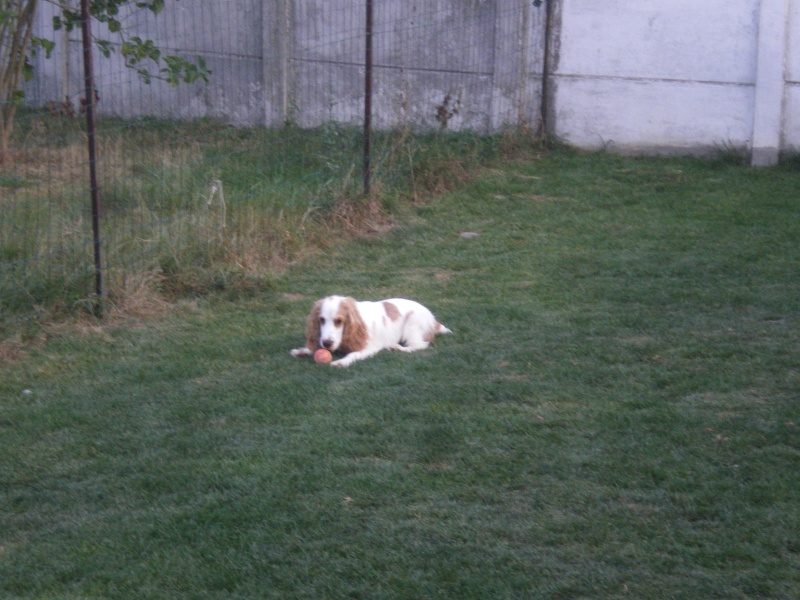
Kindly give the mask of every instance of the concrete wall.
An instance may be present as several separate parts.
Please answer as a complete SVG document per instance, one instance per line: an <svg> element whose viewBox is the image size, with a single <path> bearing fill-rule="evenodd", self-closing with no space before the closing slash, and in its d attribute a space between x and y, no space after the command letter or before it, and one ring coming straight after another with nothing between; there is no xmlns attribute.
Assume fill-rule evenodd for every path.
<svg viewBox="0 0 800 600"><path fill-rule="evenodd" d="M757 164L772 164L780 151L800 151L800 0L606 0L544 0L375 0L373 113L377 127L438 128L445 113L448 128L495 132L508 125L537 125L543 107L549 132L576 146L631 152L701 152L720 147L747 147ZM305 127L332 121L361 124L364 94L364 0L208 0L167 2L167 9L157 17L142 9L133 10L122 20L129 34L152 39L167 53L203 56L214 73L210 83L172 88L160 81L144 87L122 64L119 56L95 59L101 114L128 117L150 114L174 118L215 117L237 124L279 124L289 119ZM39 104L69 95L77 101L82 95L81 53L75 35L69 44L61 44L54 60L37 59L37 80L27 87L29 98ZM43 2L40 17L42 34L47 35L53 6ZM552 15L549 45L545 44L548 2ZM549 76L542 81L547 49Z"/></svg>
<svg viewBox="0 0 800 600"><path fill-rule="evenodd" d="M120 18L128 35L151 39L166 55L173 54L191 58L201 54L214 74L210 83L174 87L156 78L147 86L124 63L118 51L106 58L94 49L95 83L99 93L98 113L102 116L129 118L147 115L184 119L207 117L219 118L238 125L264 123L264 95L263 38L260 0L204 0L201 10L192 1L168 2L165 10L155 18L147 9L132 9ZM79 31L73 32L65 45L62 33L52 33L51 21L56 9L49 3L41 3L39 17L41 35L53 37L58 45L52 60L36 57L36 82L25 91L34 104L39 104L69 96L76 106L84 95L82 56ZM102 24L93 21L93 33L96 38L115 40Z"/></svg>
<svg viewBox="0 0 800 600"><path fill-rule="evenodd" d="M449 129L472 129L484 132L495 131L507 124L517 125L537 119L540 103L544 40L544 11L519 0L432 0L412 1L374 0L373 73L373 123L380 128L408 125L414 127L440 127L438 106L453 114L446 124ZM281 76L285 87L283 117L306 127L330 121L362 123L364 95L364 1L347 0L283 1L269 21L284 19L284 29L273 28L272 47L283 48L289 59ZM273 107L273 122L280 121Z"/></svg>
<svg viewBox="0 0 800 600"><path fill-rule="evenodd" d="M784 122L782 130L782 149L800 153L800 0L792 0L790 3L788 23L787 43L786 85L784 103Z"/></svg>
<svg viewBox="0 0 800 600"><path fill-rule="evenodd" d="M544 12L518 0L428 0L419 2L380 1L375 3L374 66L374 121L377 127L411 126L416 127L441 127L444 112L453 115L446 121L449 129L473 129L483 132L496 131L507 124L516 125L537 120L540 103L544 40ZM292 26L293 36L292 80L296 98L314 98L313 102L296 106L291 117L303 125L314 125L327 120L360 123L363 115L364 41L360 33L363 20L363 1L353 17L345 8L354 6L352 0L326 0L323 7L316 3L296 3Z"/></svg>
<svg viewBox="0 0 800 600"><path fill-rule="evenodd" d="M559 21L555 55L551 66L553 87L550 131L570 143L587 148L605 147L624 152L660 151L700 152L716 147L739 147L752 149L755 163L774 163L779 149L797 149L800 143L800 90L798 83L800 64L800 0L674 0L668 3L658 0L563 0L559 7Z"/></svg>
<svg viewBox="0 0 800 600"><path fill-rule="evenodd" d="M122 20L127 33L151 40L167 54L202 55L213 73L210 83L172 88L158 80L145 87L123 64L120 55L96 59L96 82L100 93L99 114L128 118L150 114L179 118L215 117L240 125L258 124L277 125L289 119L305 127L332 121L355 124L362 122L364 95L365 17L364 0L205 0L201 5L187 1L167 3L167 8L157 18L144 9L133 9ZM544 9L524 0L374 0L374 122L377 127L441 127L439 106L451 114L446 127L488 132L538 119L544 51ZM63 58L61 43L54 61L37 60L37 83L28 87L29 100L39 104L63 97L65 86L76 102L83 95L81 57L77 33L73 34L67 58ZM54 8L46 3L40 13L41 33L48 36ZM95 23L97 37L109 36L101 24Z"/></svg>

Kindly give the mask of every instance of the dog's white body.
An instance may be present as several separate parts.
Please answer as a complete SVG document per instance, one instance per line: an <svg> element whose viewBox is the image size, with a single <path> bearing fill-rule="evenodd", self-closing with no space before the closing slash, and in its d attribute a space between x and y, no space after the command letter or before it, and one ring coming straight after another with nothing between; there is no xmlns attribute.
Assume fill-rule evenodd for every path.
<svg viewBox="0 0 800 600"><path fill-rule="evenodd" d="M317 348L325 348L333 352L345 352L347 356L330 363L334 366L344 367L374 355L384 349L412 352L425 349L436 334L452 332L437 321L429 309L419 303L412 300L397 298L374 302L368 301L358 301L340 296L330 296L315 303L307 322L307 346L292 350L291 355L299 357L312 355Z"/></svg>

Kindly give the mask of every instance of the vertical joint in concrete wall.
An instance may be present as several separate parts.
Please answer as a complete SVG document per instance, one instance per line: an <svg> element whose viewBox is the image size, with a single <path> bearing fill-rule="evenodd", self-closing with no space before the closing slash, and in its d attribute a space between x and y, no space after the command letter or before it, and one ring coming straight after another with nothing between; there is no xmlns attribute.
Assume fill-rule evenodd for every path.
<svg viewBox="0 0 800 600"><path fill-rule="evenodd" d="M291 71L293 48L293 24L292 17L293 11L292 0L280 0L282 10L281 19L281 50L280 54L281 66L281 85L282 89L281 98L282 122L288 122L291 118Z"/></svg>
<svg viewBox="0 0 800 600"><path fill-rule="evenodd" d="M265 108L264 112L265 126L278 126L291 119L291 66L293 27L292 22L293 0L278 0L274 2L262 2L262 29L263 33L262 52Z"/></svg>
<svg viewBox="0 0 800 600"><path fill-rule="evenodd" d="M561 0L544 0L546 13L544 39L544 56L542 74L541 116L539 135L543 137L556 137L556 87L554 77L558 64L560 45L561 11Z"/></svg>
<svg viewBox="0 0 800 600"><path fill-rule="evenodd" d="M777 164L780 152L784 117L785 74L788 46L789 0L762 0L760 4L758 34L757 67L755 91L751 165L756 166L769 166Z"/></svg>
<svg viewBox="0 0 800 600"><path fill-rule="evenodd" d="M62 27L60 38L60 50L56 50L59 57L60 79L61 83L60 90L59 99L66 102L70 101L69 72L69 32L67 27ZM69 0L65 5L69 5Z"/></svg>
<svg viewBox="0 0 800 600"><path fill-rule="evenodd" d="M526 82L528 67L528 58L530 50L530 38L531 16L530 14L531 4L528 0L523 0L521 7L522 12L520 38L520 52L519 69L517 85L517 126L522 127L529 125L526 107L526 93L527 89Z"/></svg>
<svg viewBox="0 0 800 600"><path fill-rule="evenodd" d="M538 24L531 0L497 0L495 7L494 38L493 48L492 85L489 113L489 132L497 132L508 126L514 127L533 126L537 112L533 105L531 80L531 69L535 68L538 72L539 66L533 67L531 57L534 44L541 44L542 40L538 36L534 37L534 22Z"/></svg>

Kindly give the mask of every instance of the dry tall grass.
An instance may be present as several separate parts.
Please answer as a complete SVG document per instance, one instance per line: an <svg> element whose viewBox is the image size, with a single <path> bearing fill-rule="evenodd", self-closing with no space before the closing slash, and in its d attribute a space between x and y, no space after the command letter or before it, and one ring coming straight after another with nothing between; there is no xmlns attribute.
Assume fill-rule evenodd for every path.
<svg viewBox="0 0 800 600"><path fill-rule="evenodd" d="M170 300L210 292L255 293L268 277L321 252L346 237L378 235L394 227L396 211L452 189L473 176L480 161L478 148L493 143L468 136L460 139L439 135L417 138L406 131L387 135L377 145L379 154L371 198L362 197L358 178L360 154L359 133L335 125L308 132L293 128L278 131L238 130L212 123L107 123L99 134L99 177L103 212L101 226L106 316L161 314ZM51 315L84 314L93 294L92 234L84 134L73 123L53 122L52 116L36 114L25 133L15 161L0 173L3 213L0 217L0 277L3 289L0 299L4 312L21 314L35 306Z"/></svg>

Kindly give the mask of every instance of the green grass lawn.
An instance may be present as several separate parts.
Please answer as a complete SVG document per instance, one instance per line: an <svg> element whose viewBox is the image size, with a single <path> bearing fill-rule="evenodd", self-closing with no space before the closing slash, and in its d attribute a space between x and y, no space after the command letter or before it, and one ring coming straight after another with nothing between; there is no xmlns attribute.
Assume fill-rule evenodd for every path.
<svg viewBox="0 0 800 600"><path fill-rule="evenodd" d="M32 598L795 598L800 597L800 177L796 163L765 170L696 160L644 159L555 151L537 160L496 164L463 188L421 206L386 234L345 242L274 280L271 291L254 298L185 300L167 317L121 325L63 330L0 370L0 596ZM342 371L288 356L303 341L304 319L314 299L333 292L367 299L404 295L422 301L454 332L419 354L384 353Z"/></svg>

